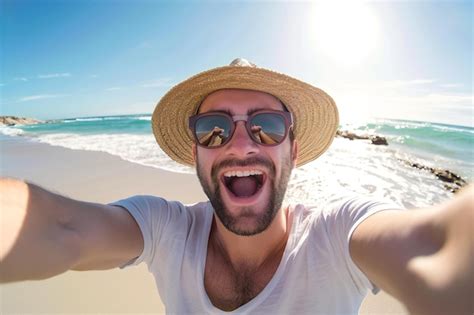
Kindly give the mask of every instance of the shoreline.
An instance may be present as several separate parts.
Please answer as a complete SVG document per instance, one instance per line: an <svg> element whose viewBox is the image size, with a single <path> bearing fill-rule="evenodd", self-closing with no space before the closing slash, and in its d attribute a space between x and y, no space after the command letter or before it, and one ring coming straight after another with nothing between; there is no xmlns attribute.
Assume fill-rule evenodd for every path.
<svg viewBox="0 0 474 315"><path fill-rule="evenodd" d="M46 120L39 124L39 132L35 134L36 127L29 131L27 124L38 125L36 119L7 116L0 116L6 118L14 118L20 123L10 127L0 122L0 138L2 133L8 136L23 136L53 145L58 145L67 148L109 152L131 162L177 172L192 173L189 169L185 168L164 157L164 153L154 154L153 148L156 144L152 136L151 131L146 133L150 138L144 137L144 125L140 123L137 128L124 133L117 133L118 137L114 139L107 138L109 130L118 130L114 121L120 121L124 118L133 120L126 121L135 124L139 120L144 120L136 117L148 114L138 114L130 115L124 115L79 117L69 119L73 124L63 124L63 120ZM471 142L474 138L463 139L459 147L461 151L453 151L449 144L441 142L440 150L429 150L431 141L422 138L418 139L416 134L411 134L416 129L432 125L461 129L472 129L469 133L474 133L474 129L468 127L428 122L378 118L374 121L388 122L388 125L383 127L399 129L397 125L392 127L391 122L397 122L401 124L408 124L408 131L404 134L387 132L377 133L372 129L360 130L349 123L341 124L336 134L336 138L346 139L388 147L384 150L394 150L406 156L401 164L412 165L417 164L418 169L432 172L438 179L442 180L438 174L442 173L454 175L440 176L455 178L456 182L439 183L446 191L455 192L470 182L474 181L473 160L468 158L472 153L472 148L467 150L465 141ZM130 145L138 141L142 142L141 149L149 159L143 159L139 155L123 149L123 145ZM92 134L84 133L75 128L89 128L92 121L93 128L103 128ZM408 145L404 144L406 139L411 139L412 135L416 141L422 141L421 147L416 146L412 143ZM50 128L46 125L57 122L61 124ZM368 119L366 126L377 123ZM31 120L31 123L21 124L23 120ZM421 126L409 126L412 122ZM139 140L135 139L130 140L135 137L144 138ZM97 147L96 143L106 143ZM72 129L67 127L72 125L76 126ZM399 128L403 129L407 126L403 125Z"/></svg>
<svg viewBox="0 0 474 315"><path fill-rule="evenodd" d="M74 150L10 136L8 141L0 137L0 144L2 152L0 163L0 175L26 179L48 189L73 198L87 201L106 203L137 194L146 194L157 195L170 200L178 200L184 203L194 203L207 199L203 192L195 175L189 174L175 173L126 161L109 153L78 150ZM164 313L165 309L160 299L152 276L145 265L123 270L115 269L104 271L70 271L50 279L39 281L30 281L0 285L0 292L2 296L2 305L1 310L3 314L26 313L72 314L83 313ZM407 314L403 307L393 298L382 292L375 296L370 293L362 305L360 314Z"/></svg>
<svg viewBox="0 0 474 315"><path fill-rule="evenodd" d="M78 199L89 197L87 201L100 202L110 202L136 194L144 194L159 195L166 199L180 200L185 204L199 202L206 198L200 187L198 180L194 174L179 173L131 162L111 153L85 150L76 150L34 141L20 137L5 136L9 139L5 141L3 134L0 138L0 148L2 152L0 163L0 175L22 179L26 179L34 183ZM89 181L93 181L99 188L84 184ZM181 194L176 190L177 186L186 193ZM62 174L68 174L69 178L65 180ZM34 150L34 156L28 153ZM110 187L103 187L106 183ZM157 181L163 179L161 183Z"/></svg>
<svg viewBox="0 0 474 315"><path fill-rule="evenodd" d="M433 167L416 161L418 157L415 156L411 158L397 159L401 162L411 167L421 170L426 170L433 174L442 182L445 189L453 193L456 193L464 187L468 186L468 183L465 176L462 176L448 168L442 167ZM347 139L351 141L364 140L369 141L373 145L377 145L388 146L390 142L388 141L386 137L374 134L357 134L357 133L345 130L337 130L336 137Z"/></svg>

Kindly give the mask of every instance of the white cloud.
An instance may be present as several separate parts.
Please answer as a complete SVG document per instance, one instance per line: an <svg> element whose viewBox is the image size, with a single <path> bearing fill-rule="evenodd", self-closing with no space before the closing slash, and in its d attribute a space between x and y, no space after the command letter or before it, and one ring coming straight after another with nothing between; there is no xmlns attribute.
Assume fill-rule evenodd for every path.
<svg viewBox="0 0 474 315"><path fill-rule="evenodd" d="M171 79L167 78L159 78L159 79L148 81L143 83L142 86L143 87L147 88L158 87L169 87L173 86Z"/></svg>
<svg viewBox="0 0 474 315"><path fill-rule="evenodd" d="M419 80L406 81L393 81L387 85L387 81L379 83L375 82L352 84L341 84L335 83L328 85L327 92L333 96L340 110L341 122L345 123L355 120L365 121L369 117L397 118L402 119L438 122L459 125L472 125L472 114L474 110L474 97L471 92L450 93L443 89L437 84L433 85L434 80ZM432 84L427 86L422 84Z"/></svg>
<svg viewBox="0 0 474 315"><path fill-rule="evenodd" d="M410 80L380 80L369 82L331 81L315 84L328 92L334 99L338 106L342 123L366 122L369 117L391 118L437 122L458 125L473 126L474 98L471 89L466 89L466 85L459 82L447 82L432 78L421 78Z"/></svg>
<svg viewBox="0 0 474 315"><path fill-rule="evenodd" d="M122 87L112 87L105 89L105 91L113 91L122 89Z"/></svg>
<svg viewBox="0 0 474 315"><path fill-rule="evenodd" d="M354 89L372 90L377 89L393 89L410 88L414 88L434 83L438 80L430 79L415 79L413 80L390 80L386 81L364 82L358 83L348 82L342 82L333 83L327 82L323 85L325 86L336 86L337 88ZM315 83L315 86L323 86L321 82L317 82L319 83Z"/></svg>
<svg viewBox="0 0 474 315"><path fill-rule="evenodd" d="M380 96L384 99L395 103L404 104L408 104L427 107L434 106L447 107L456 104L472 105L474 97L473 95L463 94L449 94L431 93L423 95L415 96L410 96L402 95L396 96L392 95L387 97L388 96Z"/></svg>
<svg viewBox="0 0 474 315"><path fill-rule="evenodd" d="M437 80L429 79L419 79L415 80L405 81L404 83L409 85L418 84L428 84L433 83Z"/></svg>
<svg viewBox="0 0 474 315"><path fill-rule="evenodd" d="M36 95L26 96L19 99L18 102L25 102L37 100L44 99L48 99L62 97L67 95L64 94L38 94L40 95Z"/></svg>
<svg viewBox="0 0 474 315"><path fill-rule="evenodd" d="M446 88L450 88L463 87L464 85L460 83L450 83L446 84L440 84L440 87Z"/></svg>
<svg viewBox="0 0 474 315"><path fill-rule="evenodd" d="M57 78L60 77L69 77L72 75L69 73L53 73L49 74L42 74L38 75L38 78L41 79Z"/></svg>
<svg viewBox="0 0 474 315"><path fill-rule="evenodd" d="M416 79L414 80L395 80L382 82L381 85L385 87L400 87L413 86L430 84L435 82L437 80L431 79Z"/></svg>
<svg viewBox="0 0 474 315"><path fill-rule="evenodd" d="M128 107L133 108L148 108L149 110L150 106L152 106L156 105L156 100L150 100L148 101L136 102L129 105L128 106Z"/></svg>
<svg viewBox="0 0 474 315"><path fill-rule="evenodd" d="M24 81L25 82L29 80L25 77L15 77L14 80L17 81Z"/></svg>
<svg viewBox="0 0 474 315"><path fill-rule="evenodd" d="M432 93L420 98L422 100L431 103L436 103L448 105L448 104L457 103L462 103L467 104L471 103L471 106L474 99L473 95L463 94L444 94Z"/></svg>
<svg viewBox="0 0 474 315"><path fill-rule="evenodd" d="M99 76L96 74L92 74L88 77L92 78L96 78Z"/></svg>

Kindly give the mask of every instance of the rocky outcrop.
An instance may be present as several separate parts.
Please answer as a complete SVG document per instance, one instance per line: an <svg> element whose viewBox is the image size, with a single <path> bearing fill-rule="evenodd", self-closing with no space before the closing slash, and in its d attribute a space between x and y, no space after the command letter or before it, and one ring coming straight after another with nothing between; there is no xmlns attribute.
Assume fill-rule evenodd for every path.
<svg viewBox="0 0 474 315"><path fill-rule="evenodd" d="M372 144L379 145L388 145L388 143L385 137L377 136L374 136L370 137L370 141L371 139Z"/></svg>
<svg viewBox="0 0 474 315"><path fill-rule="evenodd" d="M342 137L351 140L357 139L358 140L370 140L372 144L377 145L388 145L388 143L385 137L378 136L374 135L359 135L355 133L348 131L337 130L336 136Z"/></svg>
<svg viewBox="0 0 474 315"><path fill-rule="evenodd" d="M447 169L429 167L418 163L400 159L404 163L412 167L423 170L426 170L432 173L438 179L443 182L444 188L451 192L455 193L463 187L468 185L467 181L462 178L462 177ZM387 138L375 135L369 135L365 134L359 135L353 132L344 130L338 130L335 136L337 136L351 140L370 140L372 144L379 145L388 145Z"/></svg>
<svg viewBox="0 0 474 315"><path fill-rule="evenodd" d="M337 130L336 135L337 136L349 139L349 140L360 139L369 139L369 136L367 135L358 135L354 133L349 131Z"/></svg>
<svg viewBox="0 0 474 315"><path fill-rule="evenodd" d="M27 118L12 116L0 116L0 125L13 126L19 124L23 125L32 124L42 123L42 121L31 118Z"/></svg>
<svg viewBox="0 0 474 315"><path fill-rule="evenodd" d="M436 168L431 167L423 165L422 164L401 159L401 161L410 166L419 169L426 170L430 172L435 175L438 179L444 183L445 189L454 193L458 191L463 187L468 185L467 181L460 176L446 169Z"/></svg>

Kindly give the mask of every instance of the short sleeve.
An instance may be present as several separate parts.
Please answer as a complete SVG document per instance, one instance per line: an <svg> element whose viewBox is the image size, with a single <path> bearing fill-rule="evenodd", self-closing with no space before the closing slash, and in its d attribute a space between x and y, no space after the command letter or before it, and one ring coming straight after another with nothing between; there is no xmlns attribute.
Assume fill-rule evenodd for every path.
<svg viewBox="0 0 474 315"><path fill-rule="evenodd" d="M110 203L110 205L119 206L125 209L130 213L137 223L141 231L144 242L144 248L142 253L137 257L119 267L122 269L132 265L137 265L144 262L149 266L154 258L159 254L160 246L160 242L164 235L171 237L183 229L176 229L178 226L182 228L187 225L188 218L186 214L186 207L178 202L171 202L159 197L140 195Z"/></svg>
<svg viewBox="0 0 474 315"><path fill-rule="evenodd" d="M369 290L376 294L379 290L365 275L357 266L352 259L349 250L349 244L352 234L359 225L366 219L372 215L381 211L388 210L403 210L401 206L394 203L373 199L361 197L348 197L333 203L324 213L324 217L327 230L330 237L331 243L338 257L343 257L338 261L342 264L343 269L348 272L348 275L352 280L357 289L363 294Z"/></svg>

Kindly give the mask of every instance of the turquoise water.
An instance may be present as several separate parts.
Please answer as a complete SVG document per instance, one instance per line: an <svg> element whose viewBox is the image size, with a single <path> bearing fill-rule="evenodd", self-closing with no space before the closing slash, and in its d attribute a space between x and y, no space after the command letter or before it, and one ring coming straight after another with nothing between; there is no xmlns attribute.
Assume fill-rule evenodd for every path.
<svg viewBox="0 0 474 315"><path fill-rule="evenodd" d="M360 134L375 134L387 137L390 145L394 145L425 157L429 157L434 155L469 163L474 162L474 128L425 122L394 120L374 120L358 126L344 125L340 128L352 130ZM15 127L21 130L25 136L36 137L59 134L72 136L89 135L111 135L115 134L148 135L152 133L150 121L152 116L148 114L141 114L137 115L109 116L98 117L72 118L52 121L42 124Z"/></svg>
<svg viewBox="0 0 474 315"><path fill-rule="evenodd" d="M469 127L425 122L394 120L380 120L376 122L371 122L354 130L361 132L370 131L373 133L385 136L389 139L389 143L401 146L426 156L435 155L439 155L448 158L468 162L474 162L474 128Z"/></svg>
<svg viewBox="0 0 474 315"><path fill-rule="evenodd" d="M41 124L21 126L19 128L28 133L35 134L69 133L86 134L117 134L121 133L140 134L149 134L152 132L150 123L151 115L141 114L139 115L109 116L99 117L77 118L73 118L51 121L47 123Z"/></svg>
<svg viewBox="0 0 474 315"><path fill-rule="evenodd" d="M389 146L376 146L365 140L352 141L342 138L336 138L327 152L321 157L314 161L294 170L288 189L287 198L292 202L308 201L318 203L331 193L339 193L343 190L392 200L406 207L421 207L439 203L450 198L451 194L435 176L429 172L410 167L401 160L415 161L427 166L449 169L472 183L474 179L474 128L439 124L424 122L378 119L356 125L346 124L340 126L342 130L350 130L359 134L380 135L387 137ZM63 119L35 125L8 127L0 127L0 133L77 150L100 151L115 155L132 162L177 172L193 173L194 169L179 164L171 160L157 145L151 130L151 114L112 116Z"/></svg>
<svg viewBox="0 0 474 315"><path fill-rule="evenodd" d="M436 155L469 163L474 161L474 128L425 122L394 120L376 120L354 127L342 125L342 129L349 128L361 134L366 133L386 136L390 144L427 156ZM75 134L79 135L118 134L148 135L152 133L150 123L151 115L146 114L138 115L112 116L81 118L73 118L53 121L49 123L18 127L31 136L35 136L51 134Z"/></svg>

